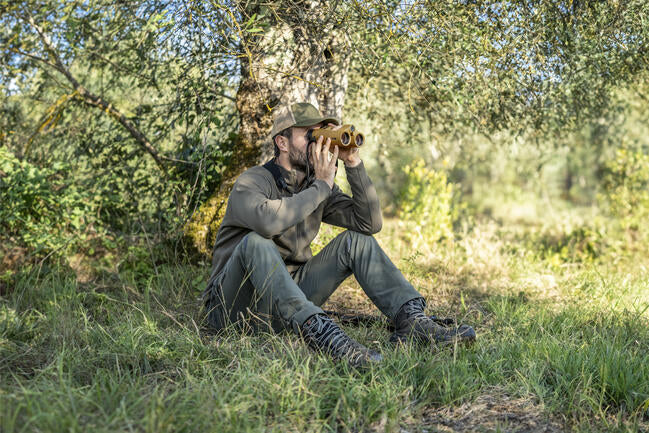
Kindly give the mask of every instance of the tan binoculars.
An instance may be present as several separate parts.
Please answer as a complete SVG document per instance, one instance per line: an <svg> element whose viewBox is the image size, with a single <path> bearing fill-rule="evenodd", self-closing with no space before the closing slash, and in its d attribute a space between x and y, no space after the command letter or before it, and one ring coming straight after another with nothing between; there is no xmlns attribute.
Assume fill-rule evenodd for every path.
<svg viewBox="0 0 649 433"><path fill-rule="evenodd" d="M364 142L364 138L363 134L357 131L353 125L347 124L335 130L328 126L316 129L312 129L307 132L307 138L308 142L315 141L321 136L324 136L325 141L327 137L331 139L331 144L336 146L345 147L358 147L362 146Z"/></svg>

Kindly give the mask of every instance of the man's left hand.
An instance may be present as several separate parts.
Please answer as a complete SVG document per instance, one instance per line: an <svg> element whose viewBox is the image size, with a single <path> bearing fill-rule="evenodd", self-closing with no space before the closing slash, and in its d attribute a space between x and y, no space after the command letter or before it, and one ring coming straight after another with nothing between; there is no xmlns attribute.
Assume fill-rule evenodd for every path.
<svg viewBox="0 0 649 433"><path fill-rule="evenodd" d="M359 153L359 148L354 146L355 147L348 147L338 146L339 151L338 155L338 159L342 160L346 167L355 167L361 163L361 159ZM343 125L335 125L329 122L328 126L335 130L339 129Z"/></svg>

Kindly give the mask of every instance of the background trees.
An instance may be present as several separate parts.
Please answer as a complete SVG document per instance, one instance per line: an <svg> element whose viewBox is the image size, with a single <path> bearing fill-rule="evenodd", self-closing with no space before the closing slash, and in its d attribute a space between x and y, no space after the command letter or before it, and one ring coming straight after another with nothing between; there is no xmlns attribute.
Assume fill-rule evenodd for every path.
<svg viewBox="0 0 649 433"><path fill-rule="evenodd" d="M1 2L2 112L0 119L3 255L30 260L86 248L92 243L145 233L162 238L176 238L184 231L198 250L208 254L231 183L242 170L269 157L267 136L274 108L285 101L311 100L324 110L361 126L370 138L363 155L381 189L387 210L397 211L409 176L401 168L420 157L428 168L443 170L467 199L494 182L523 186L536 182L536 188L582 202L594 202L606 172L609 190L624 184L626 169L607 164L623 142L633 157L628 163L638 165L647 146L625 119L634 117L646 95L647 5L642 1L573 2L526 1L522 2L414 1L380 1L361 2L281 1L274 2L154 1L117 3L93 2Z"/></svg>

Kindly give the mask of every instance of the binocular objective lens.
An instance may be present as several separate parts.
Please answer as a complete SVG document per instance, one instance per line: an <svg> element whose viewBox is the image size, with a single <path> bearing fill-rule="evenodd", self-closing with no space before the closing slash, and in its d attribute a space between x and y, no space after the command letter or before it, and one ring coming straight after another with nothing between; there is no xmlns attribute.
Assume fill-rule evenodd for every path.
<svg viewBox="0 0 649 433"><path fill-rule="evenodd" d="M359 147L363 145L364 141L364 137L363 135L359 133L360 134L356 134L355 139L355 145Z"/></svg>
<svg viewBox="0 0 649 433"><path fill-rule="evenodd" d="M345 132L346 133L341 134L341 140L342 144L346 146L347 145L350 143L350 136L349 134Z"/></svg>

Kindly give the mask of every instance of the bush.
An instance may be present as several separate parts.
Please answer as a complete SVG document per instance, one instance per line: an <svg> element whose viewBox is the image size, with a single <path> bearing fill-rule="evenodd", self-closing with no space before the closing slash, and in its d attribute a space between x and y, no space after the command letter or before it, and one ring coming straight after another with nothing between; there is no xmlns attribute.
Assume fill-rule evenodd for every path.
<svg viewBox="0 0 649 433"><path fill-rule="evenodd" d="M81 191L73 184L67 181L64 175L68 168L64 163L58 162L47 168L41 168L29 162L20 160L5 148L0 148L0 225L0 240L2 247L3 258L0 262L4 267L10 266L6 259L13 251L26 248L32 258L50 255L55 252L63 254L84 242L90 232L94 230L93 221L92 197L90 192ZM23 265L24 260L12 261L14 267ZM2 274L6 277L7 269L2 269Z"/></svg>
<svg viewBox="0 0 649 433"><path fill-rule="evenodd" d="M598 220L583 225L574 227L559 226L536 233L532 230L523 241L529 251L535 252L550 263L559 266L564 263L586 263L591 262L601 257L610 246L605 226Z"/></svg>
<svg viewBox="0 0 649 433"><path fill-rule="evenodd" d="M609 212L618 219L620 226L629 236L629 240L643 240L649 233L646 228L646 222L649 217L649 155L646 149L639 146L635 147L624 145L617 150L615 159L606 164L604 180L604 192L603 196Z"/></svg>
<svg viewBox="0 0 649 433"><path fill-rule="evenodd" d="M453 222L457 209L454 205L454 185L448 182L446 174L441 171L436 171L428 168L423 160L419 159L404 168L406 175L406 181L401 191L399 201L399 216L402 222L407 228L404 233L404 237L411 242L415 249L425 244L437 242L441 240L453 238Z"/></svg>

